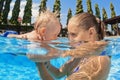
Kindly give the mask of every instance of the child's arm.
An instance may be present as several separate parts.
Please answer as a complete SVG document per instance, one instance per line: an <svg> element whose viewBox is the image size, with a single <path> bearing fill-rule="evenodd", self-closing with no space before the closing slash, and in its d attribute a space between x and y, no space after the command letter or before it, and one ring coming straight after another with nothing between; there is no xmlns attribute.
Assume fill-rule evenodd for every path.
<svg viewBox="0 0 120 80"><path fill-rule="evenodd" d="M18 35L16 34L10 34L6 37L13 38L18 38L23 39L27 39L27 35L25 34Z"/></svg>
<svg viewBox="0 0 120 80"><path fill-rule="evenodd" d="M10 34L6 37L12 38L16 38L20 35L14 34Z"/></svg>

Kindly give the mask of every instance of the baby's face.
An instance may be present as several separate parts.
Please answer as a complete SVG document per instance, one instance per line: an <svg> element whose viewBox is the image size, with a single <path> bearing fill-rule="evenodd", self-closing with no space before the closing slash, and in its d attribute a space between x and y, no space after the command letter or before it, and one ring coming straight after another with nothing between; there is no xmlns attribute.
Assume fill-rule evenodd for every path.
<svg viewBox="0 0 120 80"><path fill-rule="evenodd" d="M56 24L49 23L48 27L46 28L45 35L44 35L46 40L52 40L57 39L59 32L60 34L61 26L60 25L56 23Z"/></svg>

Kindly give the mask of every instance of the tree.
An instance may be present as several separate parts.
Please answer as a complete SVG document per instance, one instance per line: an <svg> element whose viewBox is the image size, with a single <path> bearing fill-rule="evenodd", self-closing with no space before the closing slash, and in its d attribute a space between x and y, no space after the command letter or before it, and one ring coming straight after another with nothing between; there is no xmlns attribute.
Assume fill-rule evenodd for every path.
<svg viewBox="0 0 120 80"><path fill-rule="evenodd" d="M70 8L69 8L67 17L67 21L66 25L68 25L69 20L72 16L72 12Z"/></svg>
<svg viewBox="0 0 120 80"><path fill-rule="evenodd" d="M111 18L116 16L116 14L114 10L114 7L112 3L110 3L111 14Z"/></svg>
<svg viewBox="0 0 120 80"><path fill-rule="evenodd" d="M0 14L2 12L4 3L5 0L0 0Z"/></svg>
<svg viewBox="0 0 120 80"><path fill-rule="evenodd" d="M100 12L98 5L99 4L95 4L95 5L96 17L99 17L97 18L101 19Z"/></svg>
<svg viewBox="0 0 120 80"><path fill-rule="evenodd" d="M25 8L23 17L23 21L21 21L27 25L28 23L31 24L31 22L32 10L31 11L32 7L32 0L27 0L27 2Z"/></svg>
<svg viewBox="0 0 120 80"><path fill-rule="evenodd" d="M4 14L0 13L0 25L2 23L2 19L3 19L2 15Z"/></svg>
<svg viewBox="0 0 120 80"><path fill-rule="evenodd" d="M20 0L16 0L12 13L12 18L11 16L10 22L13 24L18 24L19 23L18 20L20 9Z"/></svg>
<svg viewBox="0 0 120 80"><path fill-rule="evenodd" d="M114 10L114 7L112 3L110 3L111 14L111 18L116 16L116 14ZM114 25L111 26L113 31L116 33L113 35L117 35L118 31L118 26L114 24Z"/></svg>
<svg viewBox="0 0 120 80"><path fill-rule="evenodd" d="M53 8L53 12L57 13L57 17L59 18L60 21L60 13L61 7L60 9L61 3L60 5L60 0L55 0L54 7Z"/></svg>
<svg viewBox="0 0 120 80"><path fill-rule="evenodd" d="M93 14L91 3L91 0L87 0L87 12L91 14Z"/></svg>
<svg viewBox="0 0 120 80"><path fill-rule="evenodd" d="M84 12L83 11L82 0L77 0L76 10L76 14Z"/></svg>
<svg viewBox="0 0 120 80"><path fill-rule="evenodd" d="M102 11L102 17L103 21L107 19L108 19L108 18L105 8L103 8ZM105 28L107 31L107 24Z"/></svg>
<svg viewBox="0 0 120 80"><path fill-rule="evenodd" d="M2 19L3 13L2 15L3 9L4 1L6 0L0 0L0 24L1 24L3 17Z"/></svg>
<svg viewBox="0 0 120 80"><path fill-rule="evenodd" d="M3 12L3 18L2 16L3 19L2 20L4 24L7 24L7 20L8 14L10 10L10 4L12 0L6 0L5 3L4 9Z"/></svg>
<svg viewBox="0 0 120 80"><path fill-rule="evenodd" d="M102 11L102 17L103 21L107 19L108 19L108 18L105 8L103 8Z"/></svg>
<svg viewBox="0 0 120 80"><path fill-rule="evenodd" d="M47 0L42 0L40 5L39 8L40 6L39 13L41 13L41 11L45 11L47 7L46 8L46 4Z"/></svg>

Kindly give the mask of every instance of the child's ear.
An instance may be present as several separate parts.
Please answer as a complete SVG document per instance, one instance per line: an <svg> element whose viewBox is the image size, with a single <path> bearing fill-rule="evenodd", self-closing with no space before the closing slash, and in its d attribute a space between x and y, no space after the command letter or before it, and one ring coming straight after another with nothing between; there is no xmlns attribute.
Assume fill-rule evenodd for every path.
<svg viewBox="0 0 120 80"><path fill-rule="evenodd" d="M44 34L46 30L45 26L44 28L43 26L40 30L40 34L43 35L44 35Z"/></svg>

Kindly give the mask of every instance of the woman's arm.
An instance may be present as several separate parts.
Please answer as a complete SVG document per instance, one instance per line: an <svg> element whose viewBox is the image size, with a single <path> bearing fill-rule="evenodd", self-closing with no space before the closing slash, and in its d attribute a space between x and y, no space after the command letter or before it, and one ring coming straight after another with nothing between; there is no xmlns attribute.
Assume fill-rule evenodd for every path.
<svg viewBox="0 0 120 80"><path fill-rule="evenodd" d="M54 78L60 78L64 76L67 75L68 72L69 64L71 64L69 62L63 65L65 65L60 68L60 69L57 68L53 66L52 64L50 64L50 62L46 62L46 61L49 61L51 58L48 58L47 57L45 58L45 56L44 57L41 57L39 55L38 56L37 55L35 55L36 57L33 58L32 60L35 61L36 64L37 64L37 68L38 68L39 72L42 72L41 69L44 70L43 68L41 68L42 66L40 66L40 64L37 63L41 63L41 62L44 63L44 66L47 68L47 70L49 72L49 74L51 74ZM38 57L36 60L35 58ZM49 59L47 60L47 59ZM42 59L41 59L42 58ZM46 58L47 58L47 59ZM42 64L43 65L43 64ZM46 70L45 71L46 71Z"/></svg>
<svg viewBox="0 0 120 80"><path fill-rule="evenodd" d="M48 50L47 54L43 55L39 54L32 54L28 53L27 56L27 57L36 62L46 62L51 60L49 59L57 58L61 56L61 54L63 51L50 47L49 45L45 43L41 43L40 47L42 47Z"/></svg>
<svg viewBox="0 0 120 80"><path fill-rule="evenodd" d="M68 67L64 66L63 67L59 69L50 64L50 62L47 62L46 65L46 67L49 72L54 78L58 78L58 79L66 75L67 75L67 71L68 73L67 69L67 68ZM64 68L64 69L63 70L63 68ZM66 68L66 69L65 70L65 68Z"/></svg>
<svg viewBox="0 0 120 80"><path fill-rule="evenodd" d="M78 58L83 58L89 56L101 55L99 54L104 50L108 43L109 42L101 41L94 41L96 42L92 42L84 43L79 46L78 46L74 49L66 51L63 55L64 56L70 56Z"/></svg>
<svg viewBox="0 0 120 80"><path fill-rule="evenodd" d="M75 65L73 65L74 61L77 61L73 59L75 58L73 58L71 59L67 62L60 68L59 69L51 65L50 62L47 62L47 66L46 64L48 70L51 75L52 73L52 77L53 76L56 78L60 78L66 75L67 76L71 73Z"/></svg>
<svg viewBox="0 0 120 80"><path fill-rule="evenodd" d="M67 71L63 71L65 72L59 70L59 69L51 65L50 62L40 63L42 62L35 62L38 70L39 74L43 80L55 80L51 77L53 76L55 78L60 78L64 76L64 74L65 76ZM65 70L67 70L66 68Z"/></svg>
<svg viewBox="0 0 120 80"><path fill-rule="evenodd" d="M60 57L58 55L54 55L54 52L52 56L52 54L50 55L44 55L36 54L32 54L28 53L27 56L28 58L35 62L44 62L51 61L49 60L55 58Z"/></svg>
<svg viewBox="0 0 120 80"><path fill-rule="evenodd" d="M35 62L38 70L39 74L43 80L54 80L50 74L48 72L45 65L43 64L45 63Z"/></svg>

